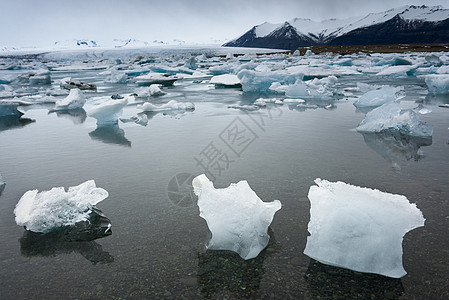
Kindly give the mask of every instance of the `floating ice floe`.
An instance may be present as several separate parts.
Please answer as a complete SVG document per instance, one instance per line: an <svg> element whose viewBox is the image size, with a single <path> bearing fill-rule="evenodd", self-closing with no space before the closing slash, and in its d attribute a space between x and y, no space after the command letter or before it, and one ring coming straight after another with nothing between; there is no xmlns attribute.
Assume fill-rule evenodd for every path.
<svg viewBox="0 0 449 300"><path fill-rule="evenodd" d="M341 267L360 272L374 273L395 278L399 278L407 274L402 265L402 239L407 232L413 229L424 225L425 220L420 210L404 196L387 193L372 189L355 186L341 182L330 182L325 180L315 179L316 185L311 186L308 195L311 204L310 219L307 230L310 232L304 252L308 256L325 264Z"/></svg>
<svg viewBox="0 0 449 300"><path fill-rule="evenodd" d="M402 110L400 104L396 102L390 102L379 107L367 113L364 120L359 125L356 130L363 133L372 132L380 133L388 131L396 131L408 136L423 137L431 137L433 133L433 126L421 122L421 121L416 113L412 110Z"/></svg>
<svg viewBox="0 0 449 300"><path fill-rule="evenodd" d="M278 82L281 84L293 84L297 79L301 76L297 74L291 74L285 71L281 71L259 72L251 70L242 70L237 75L242 85L243 92L271 92L270 87L273 82Z"/></svg>
<svg viewBox="0 0 449 300"><path fill-rule="evenodd" d="M436 95L445 94L449 94L449 74L432 74L430 75L426 75L425 78L425 82L428 88L429 93L432 94Z"/></svg>
<svg viewBox="0 0 449 300"><path fill-rule="evenodd" d="M354 102L354 106L359 107L375 107L380 106L386 103L401 99L405 96L404 88L402 87L383 86L379 89L371 90L367 92Z"/></svg>
<svg viewBox="0 0 449 300"><path fill-rule="evenodd" d="M88 116L95 118L97 121L97 126L106 126L113 125L118 123L118 119L122 113L123 108L128 104L128 99L124 98L126 99L109 100L89 108L87 111Z"/></svg>
<svg viewBox="0 0 449 300"><path fill-rule="evenodd" d="M236 184L232 184L228 187L223 189L215 189L212 182L203 174L193 179L192 184L194 189L194 193L198 196L198 204L200 212L200 216L205 219L212 234L212 239L207 243L207 248L213 250L230 250L236 252L244 259L249 259L257 257L260 252L267 246L270 237L267 232L268 228L272 221L275 213L281 208L281 204L278 199L268 203L262 201L250 187L246 181L241 181Z"/></svg>
<svg viewBox="0 0 449 300"><path fill-rule="evenodd" d="M71 89L90 90L96 90L97 88L98 87L94 84L90 83L86 83L79 81L75 81L70 78L72 77L67 77L60 80L60 87L67 89Z"/></svg>
<svg viewBox="0 0 449 300"><path fill-rule="evenodd" d="M215 87L240 88L242 86L239 79L237 75L229 74L222 74L224 75L219 75L212 77L209 83L215 85Z"/></svg>
<svg viewBox="0 0 449 300"><path fill-rule="evenodd" d="M399 66L393 66L389 67L384 70L376 74L379 76L388 76L398 78L405 78L414 74L414 72L418 67L419 66L407 65L403 65Z"/></svg>
<svg viewBox="0 0 449 300"><path fill-rule="evenodd" d="M13 116L21 116L24 114L18 110L18 108L19 104L15 103L0 101L0 117Z"/></svg>
<svg viewBox="0 0 449 300"><path fill-rule="evenodd" d="M316 78L305 82L298 80L295 84L291 85L286 89L285 94L287 97L294 98L298 98L318 100L331 100L335 99L336 91L335 85L338 79L334 76L330 76L320 79Z"/></svg>
<svg viewBox="0 0 449 300"><path fill-rule="evenodd" d="M62 187L55 187L48 191L29 190L21 197L14 210L16 225L24 226L28 230L38 233L62 232L69 240L91 240L111 234L111 222L94 206L98 203L108 197L108 192L101 188L96 187L94 180L89 180L77 186L69 187L67 191Z"/></svg>
<svg viewBox="0 0 449 300"><path fill-rule="evenodd" d="M137 76L135 79L137 85L144 86L149 86L153 84L161 84L165 86L173 85L175 81L176 81L180 78L175 76L164 73L147 73L149 74Z"/></svg>
<svg viewBox="0 0 449 300"><path fill-rule="evenodd" d="M137 97L142 98L151 97L149 96L155 97L162 96L166 94L165 92L160 89L161 85L159 84L153 84L148 87L142 87L136 88L134 92L137 96Z"/></svg>
<svg viewBox="0 0 449 300"><path fill-rule="evenodd" d="M69 95L65 98L61 100L56 101L55 106L52 110L53 111L59 111L68 110L81 109L84 105L86 101L86 99L81 90L77 89L71 89Z"/></svg>
<svg viewBox="0 0 449 300"><path fill-rule="evenodd" d="M51 80L50 71L45 69L41 69L39 70L33 71L33 72L20 75L16 80L20 83L28 83L31 85L42 85L51 84Z"/></svg>
<svg viewBox="0 0 449 300"><path fill-rule="evenodd" d="M137 108L144 110L142 111L151 112L169 111L176 110L194 110L195 108L194 104L190 102L185 103L183 102L177 102L176 100L172 100L165 104L157 105L147 102L144 103L140 105L137 105Z"/></svg>

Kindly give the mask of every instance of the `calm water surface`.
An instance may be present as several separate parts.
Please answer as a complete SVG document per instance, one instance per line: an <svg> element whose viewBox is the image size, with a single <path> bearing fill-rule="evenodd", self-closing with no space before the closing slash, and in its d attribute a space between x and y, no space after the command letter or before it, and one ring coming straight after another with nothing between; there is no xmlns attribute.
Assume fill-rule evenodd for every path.
<svg viewBox="0 0 449 300"><path fill-rule="evenodd" d="M18 121L15 127L4 123L0 133L0 171L8 185L0 197L0 299L43 299L178 298L182 299L207 298L313 299L318 298L448 299L449 258L449 190L449 110L437 106L448 99L426 99L423 82L415 78L393 83L406 86L405 107L414 107L423 100L433 113L419 117L435 127L432 141L403 140L397 143L391 136L365 136L353 130L365 115L355 110L352 97L335 102L333 110L324 108L301 110L286 106L273 106L253 112L230 109L229 105L250 103L259 95L244 95L237 89L215 89L206 85L181 82L168 90L169 94L160 99L195 102L196 111L179 114L149 114L147 126L120 122L118 128L96 129L95 120L80 113L73 115L50 113L47 106L29 107L22 116L35 122ZM324 266L302 254L306 242L310 205L307 197L308 189L317 177L333 181L340 181L404 195L422 211L426 220L425 226L409 232L403 240L403 263L408 274L400 280ZM205 170L195 161L210 144L227 154L229 159L220 172L214 171L216 187L226 187L232 182L247 180L254 191L265 201L279 199L283 206L276 214L271 227L271 242L258 258L244 262L238 255L222 251L204 251L210 234L205 221L200 217L194 198L178 199L168 192L173 191L173 178L183 178L181 174L201 175ZM22 227L15 225L13 210L23 193L31 189L47 190L55 186L74 186L89 179L95 179L97 185L107 190L110 196L97 206L111 219L113 234L107 238L81 243L48 242L37 244L27 238ZM232 149L224 142L223 133L234 121L252 132L250 144L244 149ZM339 80L342 87L354 87L357 81L374 82L371 78L349 76ZM133 88L110 84L98 93L108 95L117 92L126 93ZM123 118L135 116L139 111L134 105L124 108ZM95 71L85 71L68 75L80 78L95 78ZM51 76L57 81L68 74L62 72ZM180 193L189 196L188 188L183 186ZM423 155L416 155L418 147Z"/></svg>

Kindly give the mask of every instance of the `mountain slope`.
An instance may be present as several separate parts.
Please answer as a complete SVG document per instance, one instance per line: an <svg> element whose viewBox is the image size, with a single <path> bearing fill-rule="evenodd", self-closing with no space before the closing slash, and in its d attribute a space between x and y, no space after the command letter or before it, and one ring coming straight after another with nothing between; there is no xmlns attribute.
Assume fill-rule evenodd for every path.
<svg viewBox="0 0 449 300"><path fill-rule="evenodd" d="M449 42L449 10L438 6L431 7L409 5L411 6L403 6L378 13L371 13L364 17L354 17L342 20L330 19L317 22L307 19L296 18L281 24L265 23L255 26L242 36L223 45L233 47L252 47L286 49L295 49L302 46L323 45L330 44L334 45L377 44L408 43L426 43Z"/></svg>

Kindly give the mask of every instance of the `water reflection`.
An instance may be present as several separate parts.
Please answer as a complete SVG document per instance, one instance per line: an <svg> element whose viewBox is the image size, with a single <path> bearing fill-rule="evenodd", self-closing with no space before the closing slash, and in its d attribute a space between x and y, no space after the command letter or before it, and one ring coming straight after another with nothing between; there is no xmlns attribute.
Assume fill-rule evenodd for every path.
<svg viewBox="0 0 449 300"><path fill-rule="evenodd" d="M100 141L104 143L121 145L124 146L131 147L131 143L125 136L124 130L119 127L117 123L109 126L101 126L97 127L94 131L90 132L89 135L91 139Z"/></svg>
<svg viewBox="0 0 449 300"><path fill-rule="evenodd" d="M305 278L308 284L309 291L318 299L397 299L404 294L404 290L401 279L391 278L375 274L361 273L337 267L325 265L315 260L311 259Z"/></svg>
<svg viewBox="0 0 449 300"><path fill-rule="evenodd" d="M1 116L0 119L0 131L3 131L14 128L20 128L32 123L36 121L28 118L21 118L21 116L17 115L12 115L10 116Z"/></svg>
<svg viewBox="0 0 449 300"><path fill-rule="evenodd" d="M276 244L274 234L270 228L268 232L271 238L267 248L262 251L256 258L248 260L243 260L237 253L230 251L210 250L203 253L199 254L198 281L199 290L204 298L209 299L254 299L258 296L260 284L265 272L264 265L264 260L269 254L267 249L273 249L274 245Z"/></svg>
<svg viewBox="0 0 449 300"><path fill-rule="evenodd" d="M70 119L74 124L83 124L87 117L86 111L82 108L78 108L80 109L67 110L65 111L50 111L49 113L55 112L58 117L62 117Z"/></svg>
<svg viewBox="0 0 449 300"><path fill-rule="evenodd" d="M404 161L413 159L418 160L423 157L423 152L419 149L424 146L430 146L432 143L432 137L414 137L405 135L398 132L388 131L390 132L376 133L360 133L363 135L365 143L372 149L385 159L393 164L397 164L398 161Z"/></svg>
<svg viewBox="0 0 449 300"><path fill-rule="evenodd" d="M67 241L62 234L56 233L49 233L45 234L41 233L36 233L26 230L19 240L21 248L21 254L26 257L41 257L56 256L60 254L69 254L73 252L81 254L85 258L94 264L101 263L110 263L114 261L114 257L102 249L102 246L94 241L81 241L77 242L73 241Z"/></svg>

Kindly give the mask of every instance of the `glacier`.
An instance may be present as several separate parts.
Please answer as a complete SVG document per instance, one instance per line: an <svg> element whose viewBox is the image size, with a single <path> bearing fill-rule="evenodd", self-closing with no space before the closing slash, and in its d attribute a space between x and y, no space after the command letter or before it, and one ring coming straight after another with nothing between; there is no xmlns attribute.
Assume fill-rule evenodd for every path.
<svg viewBox="0 0 449 300"><path fill-rule="evenodd" d="M14 210L16 225L24 226L27 230L38 233L63 232L75 240L89 240L105 236L111 234L111 222L94 206L109 196L106 190L96 187L95 180L89 180L80 184L81 185L69 187L67 191L62 187L55 187L47 191L29 190L21 197Z"/></svg>
<svg viewBox="0 0 449 300"><path fill-rule="evenodd" d="M373 132L380 133L390 131L395 131L407 136L424 137L431 137L433 134L433 126L423 123L419 118L416 112L412 110L402 110L401 105L397 102L390 102L374 109L367 113L365 117L356 129L358 132L367 133Z"/></svg>
<svg viewBox="0 0 449 300"><path fill-rule="evenodd" d="M406 272L402 265L402 240L405 234L413 229L424 226L425 220L421 211L404 196L387 193L373 189L355 186L342 182L331 182L318 178L310 188L308 195L311 205L308 229L310 236L308 236L304 254L324 264L345 268L360 272L374 273L394 278L399 278L405 276Z"/></svg>
<svg viewBox="0 0 449 300"><path fill-rule="evenodd" d="M278 199L268 203L262 201L250 187L246 181L241 181L226 188L222 189L215 189L212 182L203 174L193 178L192 185L195 193L198 197L198 205L200 212L200 217L206 220L208 227L212 234L212 238L207 245L207 249L216 250L230 250L236 252L245 260L255 258L268 244L270 237L267 232L268 228L272 221L276 212L281 208L281 203Z"/></svg>

